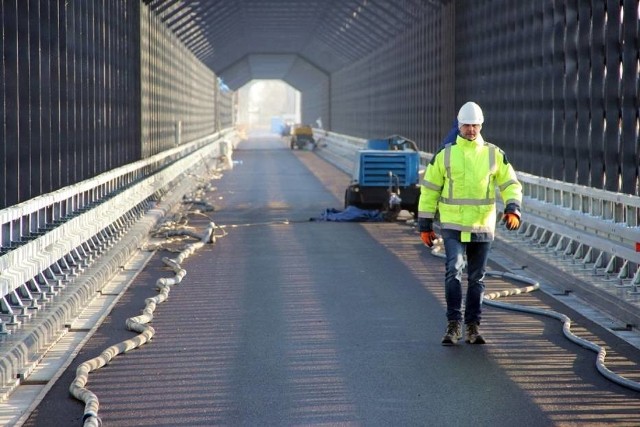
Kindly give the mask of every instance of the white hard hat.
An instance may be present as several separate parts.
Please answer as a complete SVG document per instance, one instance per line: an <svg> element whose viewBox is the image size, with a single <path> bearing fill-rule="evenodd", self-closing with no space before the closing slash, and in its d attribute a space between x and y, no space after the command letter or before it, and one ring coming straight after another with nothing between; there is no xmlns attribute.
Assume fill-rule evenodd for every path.
<svg viewBox="0 0 640 427"><path fill-rule="evenodd" d="M457 117L459 125L468 124L476 124L481 125L484 120L483 113L480 107L476 103L472 102L466 102L460 109Z"/></svg>

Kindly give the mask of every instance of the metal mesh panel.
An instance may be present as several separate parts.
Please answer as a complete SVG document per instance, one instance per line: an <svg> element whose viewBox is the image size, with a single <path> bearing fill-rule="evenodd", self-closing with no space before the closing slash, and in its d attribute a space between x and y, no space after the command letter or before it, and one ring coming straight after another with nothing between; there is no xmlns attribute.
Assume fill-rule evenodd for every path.
<svg viewBox="0 0 640 427"><path fill-rule="evenodd" d="M303 123L313 124L314 127L320 127L319 124L321 124L323 129L327 129L331 127L329 111L329 84L328 80L324 80L315 86L315 87L307 89L301 92L301 119ZM318 123L318 119L320 119L320 123Z"/></svg>
<svg viewBox="0 0 640 427"><path fill-rule="evenodd" d="M323 14L322 41L352 64L332 73L329 82L305 90L302 113L312 121L319 116L332 131L367 138L376 138L398 133L416 141L422 150L433 152L447 131L459 105L471 99L483 106L487 120L482 134L503 148L517 169L532 174L625 193L638 194L639 119L639 0L608 0L515 2L511 0L436 2L370 0L361 4L338 2L337 15ZM237 3L205 3L154 2L160 21L139 2L123 0L69 1L7 0L0 2L2 40L0 44L0 207L8 206L84 179L232 124L233 94L219 89L217 80L194 56L211 49L203 23L237 15ZM207 13L200 24L174 16L173 7L178 11L188 6ZM194 54L183 47L186 40ZM217 32L234 26L216 27ZM167 31L171 25L179 35Z"/></svg>
<svg viewBox="0 0 640 427"><path fill-rule="evenodd" d="M621 184L619 188L621 192L640 195L640 87L640 5L638 1L626 0L623 7L624 16L622 20L621 37L621 62L620 66L622 71L620 92L621 98L621 147L620 151L621 157L620 167L621 175Z"/></svg>
<svg viewBox="0 0 640 427"><path fill-rule="evenodd" d="M448 129L457 109L468 100L478 101L485 113L484 137L503 148L516 169L540 176L630 194L639 195L639 68L640 56L638 0L514 2L510 0L483 2L461 0L425 11L418 28L411 28L370 55L332 74L331 111L333 131L372 139L386 134L399 133L416 140L422 149L433 152Z"/></svg>
<svg viewBox="0 0 640 427"><path fill-rule="evenodd" d="M0 50L0 209L83 180L174 146L176 142L192 140L232 124L230 93L217 94L218 81L215 75L199 61L155 18L139 2L124 0L45 1L35 0L3 0L0 4L2 38ZM215 105L219 100L222 111L217 111Z"/></svg>
<svg viewBox="0 0 640 427"><path fill-rule="evenodd" d="M227 88L219 81L215 91L216 101L215 99L216 110L216 130L227 129L234 125L233 111L235 111L235 106L236 99L235 92L233 92Z"/></svg>
<svg viewBox="0 0 640 427"><path fill-rule="evenodd" d="M5 0L0 3L2 20L0 95L2 106L0 136L0 209L79 181L139 158L136 145L125 142L139 140L136 94L138 90L135 55L138 38L137 22L131 18L137 15L137 3L127 1L80 1L76 2L25 0Z"/></svg>
<svg viewBox="0 0 640 427"><path fill-rule="evenodd" d="M142 102L142 157L145 158L180 144L216 132L216 93L218 86L218 81L214 73L206 67L188 51L173 33L169 31L161 19L144 7L141 16L141 60Z"/></svg>
<svg viewBox="0 0 640 427"><path fill-rule="evenodd" d="M508 0L479 3L466 0L458 2L456 42L456 99L459 104L467 100L475 100L484 108L486 120L482 135L503 147L518 170L541 176L613 191L638 195L638 135L639 122L638 65L640 49L638 39L638 1L617 1L523 2L516 6ZM475 22L473 26L461 25L471 21Z"/></svg>
<svg viewBox="0 0 640 427"><path fill-rule="evenodd" d="M382 47L373 54L332 75L331 98L331 116L332 130L364 138L377 138L395 134L400 134L415 141L420 148L429 151L435 150L455 116L452 86L454 67L452 61L453 41L450 34L446 29L451 27L453 4L423 11L423 15L418 24Z"/></svg>

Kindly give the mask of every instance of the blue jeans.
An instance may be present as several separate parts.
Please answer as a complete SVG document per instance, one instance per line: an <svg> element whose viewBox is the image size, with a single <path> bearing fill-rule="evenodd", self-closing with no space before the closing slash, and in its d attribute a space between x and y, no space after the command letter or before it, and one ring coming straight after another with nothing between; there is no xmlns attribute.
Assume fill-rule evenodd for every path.
<svg viewBox="0 0 640 427"><path fill-rule="evenodd" d="M448 321L463 321L462 310L462 276L465 263L463 256L466 250L467 262L467 275L468 283L465 303L464 324L475 323L480 324L482 308L482 302L485 286L483 281L491 245L491 241L473 242L461 242L457 239L443 236L446 255L445 288L445 295L447 307L446 316Z"/></svg>

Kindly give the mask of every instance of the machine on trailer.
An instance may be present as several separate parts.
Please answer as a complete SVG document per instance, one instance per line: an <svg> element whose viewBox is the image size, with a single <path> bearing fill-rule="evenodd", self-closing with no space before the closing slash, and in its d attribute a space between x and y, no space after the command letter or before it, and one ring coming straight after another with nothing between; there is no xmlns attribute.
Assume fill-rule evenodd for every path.
<svg viewBox="0 0 640 427"><path fill-rule="evenodd" d="M297 147L299 149L304 149L307 145L311 145L312 149L316 149L316 142L313 136L313 129L310 127L312 126L299 124L294 126L291 132L290 147L292 150Z"/></svg>
<svg viewBox="0 0 640 427"><path fill-rule="evenodd" d="M367 140L366 148L357 152L351 181L345 192L344 207L353 206L363 209L377 209L383 211L387 220L395 220L401 210L407 210L417 217L420 188L419 180L421 175L420 154L415 142L399 135L395 135L382 139Z"/></svg>

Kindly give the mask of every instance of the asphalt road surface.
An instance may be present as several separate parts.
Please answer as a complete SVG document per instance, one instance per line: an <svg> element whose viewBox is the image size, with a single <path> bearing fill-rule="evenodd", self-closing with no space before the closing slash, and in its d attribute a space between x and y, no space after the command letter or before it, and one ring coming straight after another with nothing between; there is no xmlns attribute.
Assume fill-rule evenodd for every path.
<svg viewBox="0 0 640 427"><path fill-rule="evenodd" d="M445 328L442 259L435 257L421 244L416 231L405 223L345 223L314 221L326 208L342 208L342 199L349 177L311 152L292 150L276 135L242 141L234 153L235 167L213 182L206 196L216 211L190 217L190 224L201 230L210 219L227 233L195 253L182 264L188 275L172 289L168 300L157 307L151 324L157 333L150 343L116 357L110 364L90 374L87 387L99 397L102 426L281 426L324 425L361 426L640 426L640 394L608 381L595 369L595 354L564 339L558 320L486 307L481 329L488 343L483 346L463 344L446 348L439 343ZM135 335L124 327L126 319L141 313L146 298L156 295L155 281L170 274L159 260L176 255L160 249L135 280L110 315L27 420L25 426L81 426L84 404L68 395L77 365L100 354L105 348ZM639 380L639 351L538 291L508 301L561 311L573 319L575 333L608 348L607 367ZM522 286L489 277L486 291Z"/></svg>

